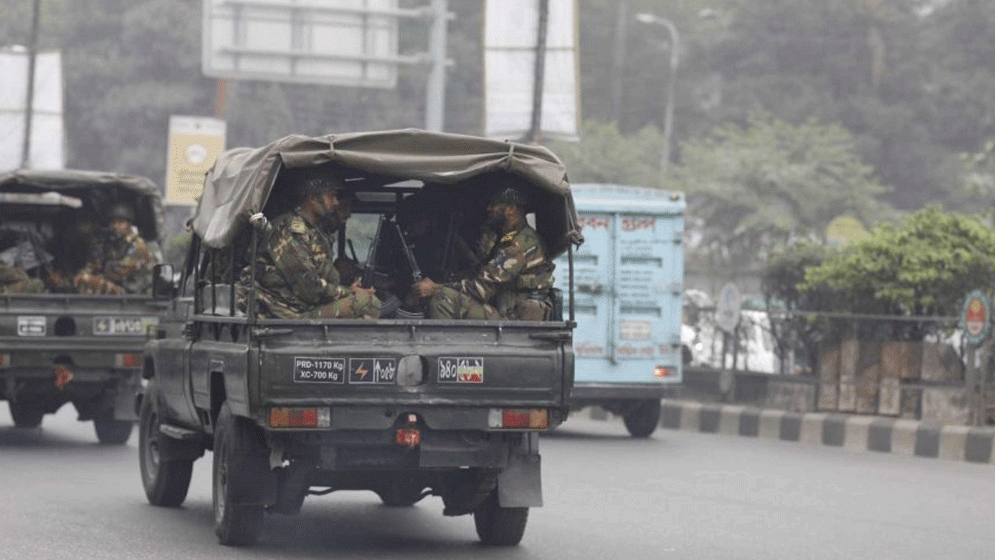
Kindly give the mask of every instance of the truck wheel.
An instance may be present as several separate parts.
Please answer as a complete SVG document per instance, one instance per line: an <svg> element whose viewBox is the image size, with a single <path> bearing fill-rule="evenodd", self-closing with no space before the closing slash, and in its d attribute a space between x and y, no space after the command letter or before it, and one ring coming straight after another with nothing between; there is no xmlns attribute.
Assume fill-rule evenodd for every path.
<svg viewBox="0 0 995 560"><path fill-rule="evenodd" d="M155 397L149 393L142 400L139 422L139 459L142 482L148 501L153 505L167 507L179 507L184 501L188 491L191 478L193 460L164 460L161 455L161 446L164 436L160 431L160 419L154 403Z"/></svg>
<svg viewBox="0 0 995 560"><path fill-rule="evenodd" d="M263 496L269 474L268 458L259 428L246 419L232 416L228 403L223 403L216 425L213 454L213 506L215 521L215 532L221 544L235 546L256 544L261 529L264 512Z"/></svg>
<svg viewBox="0 0 995 560"><path fill-rule="evenodd" d="M507 508L499 506L497 498L497 490L495 489L473 514L477 534L483 544L493 546L513 546L519 544L523 536L528 517L529 508L525 507Z"/></svg>
<svg viewBox="0 0 995 560"><path fill-rule="evenodd" d="M29 401L20 402L8 401L10 412L16 428L35 428L41 425L44 414L44 410L35 404Z"/></svg>
<svg viewBox="0 0 995 560"><path fill-rule="evenodd" d="M659 399L639 401L638 404L623 416L624 423L631 436L638 438L647 438L654 432L660 420L661 404Z"/></svg>
<svg viewBox="0 0 995 560"><path fill-rule="evenodd" d="M97 437L101 444L110 445L121 445L127 442L131 434L133 427L133 422L114 419L112 411L107 411L94 419L94 426Z"/></svg>

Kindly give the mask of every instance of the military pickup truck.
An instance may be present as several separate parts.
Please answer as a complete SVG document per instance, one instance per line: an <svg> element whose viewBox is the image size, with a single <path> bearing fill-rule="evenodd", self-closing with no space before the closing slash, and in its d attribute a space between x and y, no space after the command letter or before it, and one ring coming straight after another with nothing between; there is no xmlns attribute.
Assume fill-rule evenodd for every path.
<svg viewBox="0 0 995 560"><path fill-rule="evenodd" d="M54 413L65 404L72 402L81 421L93 421L99 442L107 444L125 444L137 419L134 403L141 381L142 353L149 330L156 327L163 304L148 294L108 295L78 295L71 279L85 265L92 242L99 237L104 217L113 205L125 204L136 212L134 224L146 242L157 249L162 231L162 213L158 187L144 177L80 170L23 170L0 174L0 266L25 276L24 281L0 287L0 397L8 401L13 422L19 427L38 427L47 413Z"/></svg>
<svg viewBox="0 0 995 560"><path fill-rule="evenodd" d="M194 218L192 243L177 286L157 285L154 292L171 295L170 309L146 347L143 374L149 383L140 401L139 465L147 499L154 505L179 507L187 495L193 461L212 450L214 529L222 545L245 545L257 542L265 514L298 514L305 497L341 490L370 490L388 506L409 506L430 495L442 498L446 516L473 514L479 540L490 545L516 545L522 537L530 508L541 505L539 434L557 427L567 416L573 376L572 311L564 317L562 292L551 294L558 303L548 321L435 320L408 305L410 284L422 274L442 283L471 264L459 246L473 245L479 234L492 179L506 173L520 180L531 200L531 218L552 258L582 242L565 170L555 155L540 147L459 135L402 130L309 137L289 136L257 149L234 149L223 154L208 173ZM335 233L337 251L363 273L369 272L383 305L380 319L278 319L264 317L243 279L257 274L256 255L273 218L296 205L295 185L322 175L335 175L355 194L351 219Z"/></svg>

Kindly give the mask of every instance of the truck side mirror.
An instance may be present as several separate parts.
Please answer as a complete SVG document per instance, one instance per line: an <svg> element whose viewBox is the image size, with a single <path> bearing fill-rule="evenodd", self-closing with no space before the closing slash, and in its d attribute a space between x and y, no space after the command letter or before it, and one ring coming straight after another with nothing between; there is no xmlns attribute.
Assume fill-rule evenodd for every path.
<svg viewBox="0 0 995 560"><path fill-rule="evenodd" d="M167 299L173 297L177 290L176 284L174 280L174 274L172 264L158 264L154 266L153 275L153 285L152 287L153 297L158 298Z"/></svg>

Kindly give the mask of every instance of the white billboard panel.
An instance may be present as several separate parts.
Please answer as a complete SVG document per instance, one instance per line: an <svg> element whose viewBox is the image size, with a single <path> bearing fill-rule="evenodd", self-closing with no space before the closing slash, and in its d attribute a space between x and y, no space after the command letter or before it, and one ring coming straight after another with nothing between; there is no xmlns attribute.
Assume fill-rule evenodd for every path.
<svg viewBox="0 0 995 560"><path fill-rule="evenodd" d="M539 0L487 0L485 18L485 135L490 137L523 138L531 129L538 23ZM579 100L576 34L577 24L576 0L549 0L549 7L540 128L542 136L574 139L579 136L578 124Z"/></svg>
<svg viewBox="0 0 995 560"><path fill-rule="evenodd" d="M203 0L203 21L202 65L204 74L215 77L385 88L395 88L398 63L411 61L398 56L398 18L401 14L395 0Z"/></svg>
<svg viewBox="0 0 995 560"><path fill-rule="evenodd" d="M29 155L26 167L40 169L63 169L65 164L61 53L57 51L37 52L35 68ZM28 57L26 48L1 50L0 53L0 113L0 170L11 170L22 167L27 91Z"/></svg>

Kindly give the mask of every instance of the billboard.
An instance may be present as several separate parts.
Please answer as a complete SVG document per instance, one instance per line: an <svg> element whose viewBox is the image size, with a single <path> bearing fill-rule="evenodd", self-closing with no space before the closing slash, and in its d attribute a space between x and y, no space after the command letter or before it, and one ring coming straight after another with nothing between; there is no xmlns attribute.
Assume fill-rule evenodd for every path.
<svg viewBox="0 0 995 560"><path fill-rule="evenodd" d="M45 51L36 54L29 155L26 167L40 169L63 169L65 162L61 53L57 51ZM14 47L0 50L0 105L0 170L11 170L22 167L27 92L28 52L24 47Z"/></svg>
<svg viewBox="0 0 995 560"><path fill-rule="evenodd" d="M398 0L203 0L202 68L205 75L222 78L262 80L363 87L395 88L397 76L397 64L414 62L416 57L398 57L398 17L412 15L412 10L398 10Z"/></svg>
<svg viewBox="0 0 995 560"><path fill-rule="evenodd" d="M195 205L197 198L202 191L205 174L225 148L226 138L226 121L212 118L188 116L171 116L169 123L169 135L167 161L166 193L165 200L166 204L187 205Z"/></svg>
<svg viewBox="0 0 995 560"><path fill-rule="evenodd" d="M487 0L485 15L485 104L484 127L486 136L504 138L523 138L531 129L537 40L539 27L539 0ZM579 136L578 123L579 119L578 64L576 37L578 27L576 0L549 0L545 69L540 127L542 137L574 139Z"/></svg>

